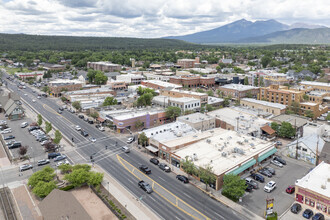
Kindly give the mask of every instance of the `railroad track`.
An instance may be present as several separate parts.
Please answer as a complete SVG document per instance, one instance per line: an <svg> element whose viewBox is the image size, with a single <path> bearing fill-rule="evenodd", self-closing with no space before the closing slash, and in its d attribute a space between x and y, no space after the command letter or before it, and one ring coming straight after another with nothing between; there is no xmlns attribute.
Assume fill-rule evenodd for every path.
<svg viewBox="0 0 330 220"><path fill-rule="evenodd" d="M15 220L17 219L12 204L10 196L8 192L9 189L6 187L0 189L0 198L1 208L3 212L3 214L5 218L5 220Z"/></svg>

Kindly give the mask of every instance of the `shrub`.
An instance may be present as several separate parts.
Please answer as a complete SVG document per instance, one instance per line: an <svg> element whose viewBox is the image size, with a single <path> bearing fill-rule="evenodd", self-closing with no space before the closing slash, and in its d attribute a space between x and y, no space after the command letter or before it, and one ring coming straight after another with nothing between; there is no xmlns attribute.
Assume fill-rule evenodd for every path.
<svg viewBox="0 0 330 220"><path fill-rule="evenodd" d="M74 188L74 186L73 185L70 185L66 186L62 188L60 188L60 190L67 191L68 191Z"/></svg>

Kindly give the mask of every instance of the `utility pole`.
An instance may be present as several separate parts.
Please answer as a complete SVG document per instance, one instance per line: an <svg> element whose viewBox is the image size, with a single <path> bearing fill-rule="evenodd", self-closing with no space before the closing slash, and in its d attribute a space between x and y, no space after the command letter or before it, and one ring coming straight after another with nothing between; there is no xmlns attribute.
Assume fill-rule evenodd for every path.
<svg viewBox="0 0 330 220"><path fill-rule="evenodd" d="M318 150L319 140L319 135L317 135L317 140L316 153L316 157L315 166L317 166L319 162Z"/></svg>
<svg viewBox="0 0 330 220"><path fill-rule="evenodd" d="M295 159L298 159L298 144L299 136L297 132L296 122L296 118L295 121L295 127L296 135L295 133L296 137L296 150Z"/></svg>

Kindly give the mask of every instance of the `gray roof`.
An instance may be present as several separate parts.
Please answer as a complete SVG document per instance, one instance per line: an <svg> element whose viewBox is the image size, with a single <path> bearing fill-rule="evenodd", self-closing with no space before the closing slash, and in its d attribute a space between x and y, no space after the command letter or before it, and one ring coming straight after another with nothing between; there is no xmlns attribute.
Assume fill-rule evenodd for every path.
<svg viewBox="0 0 330 220"><path fill-rule="evenodd" d="M323 139L316 134L312 134L301 138L299 138L298 143L302 143L312 151L315 153L316 153L316 149L318 146L318 153L319 155L324 146L325 142ZM294 141L287 145L289 146L291 145L295 145L297 142L297 140Z"/></svg>
<svg viewBox="0 0 330 220"><path fill-rule="evenodd" d="M300 116L292 115L282 114L284 115L279 115L272 118L270 119L272 120L280 122L289 122L294 127L296 123L296 127L301 127L306 124L307 124L308 120L307 118Z"/></svg>
<svg viewBox="0 0 330 220"><path fill-rule="evenodd" d="M57 220L61 219L80 220L92 220L92 219L75 197L70 192L66 192L58 189L54 189L48 196L39 203L39 208L42 214L44 220Z"/></svg>
<svg viewBox="0 0 330 220"><path fill-rule="evenodd" d="M330 163L330 143L328 142L327 141L324 145L320 155L319 158L320 161L323 161L327 163Z"/></svg>
<svg viewBox="0 0 330 220"><path fill-rule="evenodd" d="M4 108L5 111L7 112L10 107L15 103L13 99L9 99L5 105Z"/></svg>
<svg viewBox="0 0 330 220"><path fill-rule="evenodd" d="M6 110L5 110L7 115L11 115L11 114L16 108L20 108L23 112L23 108L15 102Z"/></svg>

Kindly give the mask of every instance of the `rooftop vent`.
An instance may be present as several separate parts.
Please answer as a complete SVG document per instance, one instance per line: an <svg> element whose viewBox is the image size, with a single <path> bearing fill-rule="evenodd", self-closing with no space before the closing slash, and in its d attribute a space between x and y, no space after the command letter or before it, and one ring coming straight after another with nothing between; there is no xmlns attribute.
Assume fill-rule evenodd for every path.
<svg viewBox="0 0 330 220"><path fill-rule="evenodd" d="M326 189L326 185L321 185L322 190L323 189Z"/></svg>
<svg viewBox="0 0 330 220"><path fill-rule="evenodd" d="M207 143L211 143L211 140L209 139L206 140Z"/></svg>
<svg viewBox="0 0 330 220"><path fill-rule="evenodd" d="M221 155L223 156L221 157L226 157L227 155L226 151L225 153L224 151Z"/></svg>

